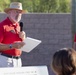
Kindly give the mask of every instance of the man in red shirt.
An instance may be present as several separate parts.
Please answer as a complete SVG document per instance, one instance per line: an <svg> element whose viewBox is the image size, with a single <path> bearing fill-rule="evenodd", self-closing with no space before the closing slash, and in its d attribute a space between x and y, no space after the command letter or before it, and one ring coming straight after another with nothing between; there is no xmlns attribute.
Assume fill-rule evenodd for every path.
<svg viewBox="0 0 76 75"><path fill-rule="evenodd" d="M21 65L21 57L20 59L21 52L20 48L24 46L26 44L22 41L25 39L25 32L23 31L20 32L20 27L18 22L21 20L22 13L24 13L24 10L22 10L22 4L19 2L12 2L10 5L10 7L5 9L4 11L7 15L8 16L5 20L0 23L0 67L21 67L22 63Z"/></svg>

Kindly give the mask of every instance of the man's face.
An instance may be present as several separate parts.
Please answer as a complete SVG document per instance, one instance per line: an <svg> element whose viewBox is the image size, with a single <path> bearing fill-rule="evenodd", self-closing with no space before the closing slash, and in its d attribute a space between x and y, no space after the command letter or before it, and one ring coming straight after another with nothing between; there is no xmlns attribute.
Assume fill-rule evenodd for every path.
<svg viewBox="0 0 76 75"><path fill-rule="evenodd" d="M13 20L11 21L18 22L21 20L22 12L21 10L11 10L8 12L8 16Z"/></svg>

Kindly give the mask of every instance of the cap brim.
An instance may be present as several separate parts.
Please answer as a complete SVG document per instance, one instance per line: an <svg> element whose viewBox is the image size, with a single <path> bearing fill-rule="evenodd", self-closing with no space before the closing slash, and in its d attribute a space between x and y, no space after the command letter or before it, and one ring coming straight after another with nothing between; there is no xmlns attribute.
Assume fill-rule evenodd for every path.
<svg viewBox="0 0 76 75"><path fill-rule="evenodd" d="M23 12L21 13L26 13L24 12L26 11L14 8L7 8L3 10L5 11L3 12L8 13L9 10L19 10Z"/></svg>

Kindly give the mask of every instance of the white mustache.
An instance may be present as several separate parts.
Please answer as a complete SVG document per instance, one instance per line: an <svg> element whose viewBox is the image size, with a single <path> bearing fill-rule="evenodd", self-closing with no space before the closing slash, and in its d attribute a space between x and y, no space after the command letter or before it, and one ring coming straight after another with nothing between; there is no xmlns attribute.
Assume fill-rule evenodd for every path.
<svg viewBox="0 0 76 75"><path fill-rule="evenodd" d="M21 17L21 15L16 15L15 18L16 21L20 21Z"/></svg>

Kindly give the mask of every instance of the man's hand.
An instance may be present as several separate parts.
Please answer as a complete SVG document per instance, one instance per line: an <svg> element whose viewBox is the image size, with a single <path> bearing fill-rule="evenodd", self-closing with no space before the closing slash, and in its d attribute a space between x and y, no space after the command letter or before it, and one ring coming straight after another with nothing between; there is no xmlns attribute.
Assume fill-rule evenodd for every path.
<svg viewBox="0 0 76 75"><path fill-rule="evenodd" d="M24 31L20 31L22 32L19 32L19 37L23 40L25 40L26 36L25 32Z"/></svg>
<svg viewBox="0 0 76 75"><path fill-rule="evenodd" d="M25 45L25 43L23 42L15 42L17 43L13 43L12 46L14 48L19 49Z"/></svg>

